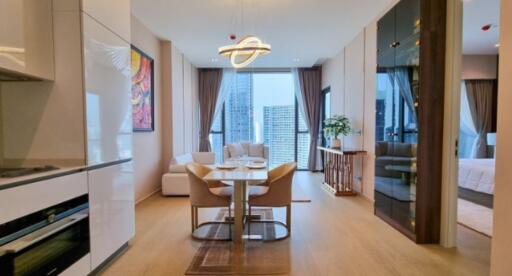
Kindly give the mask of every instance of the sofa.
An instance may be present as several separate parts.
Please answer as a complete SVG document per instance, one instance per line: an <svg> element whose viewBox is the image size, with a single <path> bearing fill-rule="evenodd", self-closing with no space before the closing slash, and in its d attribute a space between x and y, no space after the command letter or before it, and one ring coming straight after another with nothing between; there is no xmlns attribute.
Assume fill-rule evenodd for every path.
<svg viewBox="0 0 512 276"><path fill-rule="evenodd" d="M401 173L396 171L386 169L386 166L390 165L411 166L416 163L417 157L417 145L415 144L394 142L387 142L382 141L376 142L375 151L375 175L383 177L399 178L401 175Z"/></svg>
<svg viewBox="0 0 512 276"><path fill-rule="evenodd" d="M268 160L269 156L269 148L263 144L259 144L247 142L241 142L239 143L234 143L226 145L223 149L223 156L224 162L229 161L249 161L264 162Z"/></svg>
<svg viewBox="0 0 512 276"><path fill-rule="evenodd" d="M162 176L162 194L168 196L184 196L189 195L189 181L185 166L189 163L195 162L204 165L215 165L215 154L211 152L195 152L193 153L189 153L174 157L172 160L167 173Z"/></svg>

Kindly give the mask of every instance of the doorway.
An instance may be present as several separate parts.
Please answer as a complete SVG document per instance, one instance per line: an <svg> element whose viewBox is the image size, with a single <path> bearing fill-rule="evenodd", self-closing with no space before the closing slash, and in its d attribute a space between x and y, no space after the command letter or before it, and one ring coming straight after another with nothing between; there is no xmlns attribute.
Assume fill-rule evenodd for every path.
<svg viewBox="0 0 512 276"><path fill-rule="evenodd" d="M448 7L447 60L447 68L446 87L449 87L445 99L445 116L443 176L442 245L448 247L454 247L461 238L457 236L462 228L490 240L492 233L494 186L494 167L497 103L497 85L498 84L500 0L470 0L472 1L451 2Z"/></svg>

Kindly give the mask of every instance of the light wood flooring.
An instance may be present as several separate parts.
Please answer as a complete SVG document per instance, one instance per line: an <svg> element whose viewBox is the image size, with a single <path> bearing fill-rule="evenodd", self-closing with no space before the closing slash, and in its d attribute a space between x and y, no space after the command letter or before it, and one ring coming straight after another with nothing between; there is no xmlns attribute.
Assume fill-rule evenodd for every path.
<svg viewBox="0 0 512 276"><path fill-rule="evenodd" d="M458 240L458 248L447 249L434 245L417 245L373 215L372 203L361 197L335 198L322 189L320 183L323 175L306 172L297 172L293 185L299 185L301 192L310 197L312 203L294 203L292 207L292 233L288 240L264 244L269 252L278 247L280 252L285 251L289 275L457 275L488 275L490 263L490 239L459 225ZM183 275L201 243L190 238L190 207L187 198L164 197L157 194L140 203L136 209L136 235L127 251L110 265L102 274L106 275ZM215 217L216 210L200 211L200 219Z"/></svg>

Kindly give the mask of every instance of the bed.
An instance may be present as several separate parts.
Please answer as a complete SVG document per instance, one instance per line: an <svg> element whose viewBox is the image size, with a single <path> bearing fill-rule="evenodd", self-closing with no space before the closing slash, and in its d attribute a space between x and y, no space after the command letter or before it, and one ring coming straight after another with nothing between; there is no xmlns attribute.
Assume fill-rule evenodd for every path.
<svg viewBox="0 0 512 276"><path fill-rule="evenodd" d="M494 180L495 172L495 159L459 159L459 197L487 207L492 207L495 182Z"/></svg>

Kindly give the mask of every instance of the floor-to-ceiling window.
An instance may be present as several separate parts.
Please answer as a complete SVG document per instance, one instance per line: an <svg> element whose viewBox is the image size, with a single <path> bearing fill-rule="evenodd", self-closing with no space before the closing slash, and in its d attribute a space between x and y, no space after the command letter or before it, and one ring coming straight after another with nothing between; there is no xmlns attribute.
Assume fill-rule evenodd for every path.
<svg viewBox="0 0 512 276"><path fill-rule="evenodd" d="M236 142L250 141L257 143L263 143L269 147L269 165L273 167L286 162L297 161L299 169L306 169L309 153L309 132L299 109L295 97L293 75L289 72L239 72L231 89L225 100L223 112L215 118L210 138L218 162L222 161L223 145Z"/></svg>

